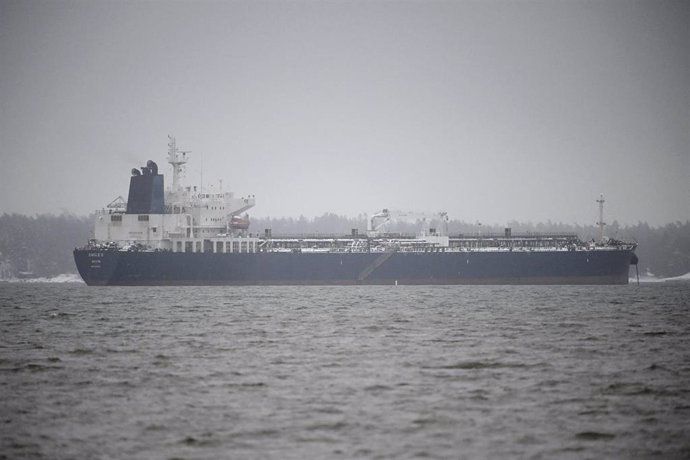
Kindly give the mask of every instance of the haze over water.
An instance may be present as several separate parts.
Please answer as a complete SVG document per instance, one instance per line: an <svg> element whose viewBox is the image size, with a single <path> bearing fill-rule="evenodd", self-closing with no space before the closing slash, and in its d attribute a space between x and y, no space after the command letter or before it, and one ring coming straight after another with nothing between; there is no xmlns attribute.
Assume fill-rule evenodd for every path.
<svg viewBox="0 0 690 460"><path fill-rule="evenodd" d="M165 161L167 134L175 134L180 148L191 151L186 185L200 185L203 162L203 185L234 191L238 196L257 195L253 216L316 216L328 212L352 216L385 208L427 212L447 211L451 218L471 222L597 222L596 199L603 192L607 200L607 222L663 224L690 219L690 149L690 4L686 1L377 1L88 2L0 1L0 136L2 143L0 177L0 212L38 213L68 211L85 215L126 193L130 169L155 160L170 181L170 170Z"/></svg>
<svg viewBox="0 0 690 460"><path fill-rule="evenodd" d="M641 248L665 277L685 274L683 226L690 212L690 3L686 1L526 2L499 1L369 2L109 2L0 0L0 213L89 213L126 194L131 168L156 160L170 185L170 171L165 161L167 134L175 135L180 148L191 151L184 184L234 191L237 196L257 195L252 216L356 215L386 208L430 213L445 210L451 219L501 228L511 222L597 223L596 197L606 194L606 222L663 224L679 221L668 233L638 226L649 245ZM690 282L670 281L635 286L474 286L89 288L78 283L0 283L0 460L7 458L179 458L690 458ZM41 276L73 269L57 263L75 244L48 219L36 226L8 225L17 234L2 242L0 261L14 275L34 261Z"/></svg>
<svg viewBox="0 0 690 460"><path fill-rule="evenodd" d="M386 457L476 458L519 457L623 458L638 457L687 458L690 454L690 311L690 282L618 286L487 286L391 287L90 288L80 284L0 284L0 455L9 458L321 458Z"/></svg>

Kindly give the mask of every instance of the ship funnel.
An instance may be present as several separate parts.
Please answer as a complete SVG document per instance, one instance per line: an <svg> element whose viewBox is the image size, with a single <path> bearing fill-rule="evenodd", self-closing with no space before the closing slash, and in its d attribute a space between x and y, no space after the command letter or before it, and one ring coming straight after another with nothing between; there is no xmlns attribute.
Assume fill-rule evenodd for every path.
<svg viewBox="0 0 690 460"><path fill-rule="evenodd" d="M147 167L150 171L152 175L157 175L158 173L158 168L157 164L153 161L152 160L148 160L146 164Z"/></svg>
<svg viewBox="0 0 690 460"><path fill-rule="evenodd" d="M164 179L163 175L159 174L157 166L154 162L149 160L146 165L140 168L142 173L135 169L132 170L132 176L130 179L130 185L127 203L127 214L162 214L164 211Z"/></svg>

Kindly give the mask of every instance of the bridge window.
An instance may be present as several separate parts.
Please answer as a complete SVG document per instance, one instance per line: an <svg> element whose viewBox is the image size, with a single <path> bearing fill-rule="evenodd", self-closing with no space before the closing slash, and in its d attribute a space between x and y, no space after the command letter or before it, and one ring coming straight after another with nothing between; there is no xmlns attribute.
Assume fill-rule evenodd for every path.
<svg viewBox="0 0 690 460"><path fill-rule="evenodd" d="M149 221L149 216L147 215L139 215L138 217L138 221Z"/></svg>

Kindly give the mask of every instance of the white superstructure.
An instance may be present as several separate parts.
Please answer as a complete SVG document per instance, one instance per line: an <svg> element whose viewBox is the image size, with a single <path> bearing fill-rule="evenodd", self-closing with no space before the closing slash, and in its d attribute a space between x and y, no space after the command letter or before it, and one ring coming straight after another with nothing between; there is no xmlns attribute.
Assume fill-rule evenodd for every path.
<svg viewBox="0 0 690 460"><path fill-rule="evenodd" d="M209 192L197 186L183 186L181 182L182 176L189 152L178 150L174 136L169 136L167 162L172 166L172 185L165 190L164 213L135 213L127 212L127 202L120 196L104 208L96 212L95 238L99 244L113 245L123 249L135 247L139 250L168 250L177 252L257 252L260 239L248 233L248 216L239 217L255 205L254 195L237 197L231 192ZM133 175L140 176L135 167Z"/></svg>
<svg viewBox="0 0 690 460"><path fill-rule="evenodd" d="M158 166L151 160L144 167L132 169L128 199L118 197L96 213L95 238L88 246L135 251L160 251L208 253L303 252L308 253L369 252L484 252L589 251L633 249L636 245L603 237L603 194L598 201L600 208L600 242L582 242L575 234L513 234L510 228L506 228L504 234L448 235L448 215L444 212L433 215L384 209L367 219L367 235L359 235L358 229L352 229L352 235L274 237L268 228L263 235L249 233L249 219L245 212L255 205L254 195L236 197L232 192L204 190L201 186L186 186L181 183L189 152L178 150L174 136L169 136L167 162L172 166L172 184L165 190L162 174L158 175ZM391 223L404 220L422 223L417 236L397 234L388 232Z"/></svg>

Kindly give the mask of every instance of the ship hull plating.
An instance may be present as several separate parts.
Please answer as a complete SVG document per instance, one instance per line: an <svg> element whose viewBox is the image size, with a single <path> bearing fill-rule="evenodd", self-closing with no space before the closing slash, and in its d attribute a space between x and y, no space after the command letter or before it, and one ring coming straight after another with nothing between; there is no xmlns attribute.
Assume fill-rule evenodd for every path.
<svg viewBox="0 0 690 460"><path fill-rule="evenodd" d="M228 253L129 252L125 251L76 249L74 255L79 273L88 285L304 285L467 284L628 284L629 266L634 254L632 250L561 251L467 252L327 253Z"/></svg>

